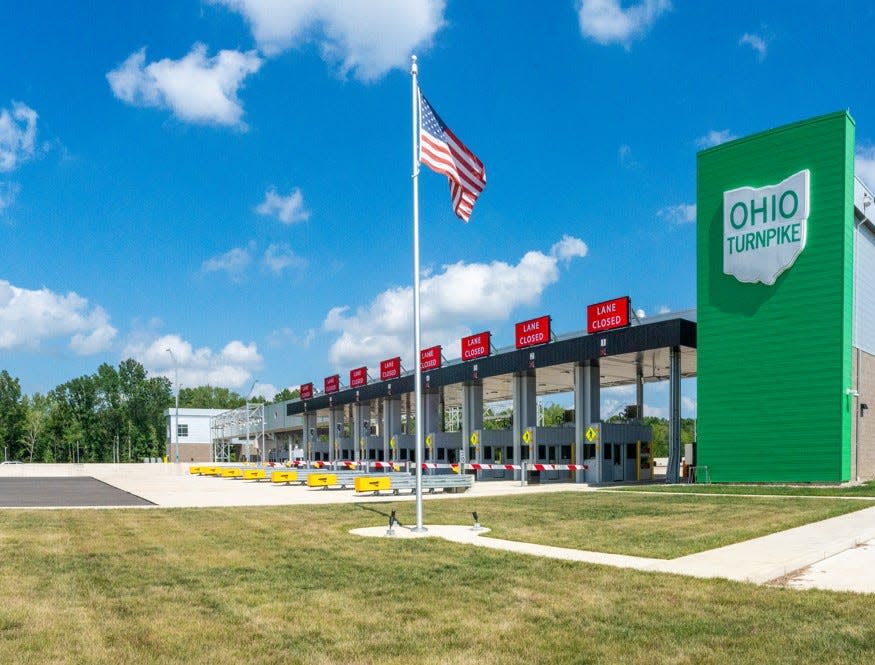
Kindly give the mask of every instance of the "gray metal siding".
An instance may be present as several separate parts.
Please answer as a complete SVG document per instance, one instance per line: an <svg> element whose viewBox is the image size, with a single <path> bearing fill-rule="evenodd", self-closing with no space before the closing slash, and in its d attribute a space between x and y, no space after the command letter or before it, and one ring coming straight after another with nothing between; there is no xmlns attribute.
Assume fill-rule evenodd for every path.
<svg viewBox="0 0 875 665"><path fill-rule="evenodd" d="M855 346L871 354L875 354L875 233L863 224L856 236L858 243L856 250L855 273L854 343Z"/></svg>

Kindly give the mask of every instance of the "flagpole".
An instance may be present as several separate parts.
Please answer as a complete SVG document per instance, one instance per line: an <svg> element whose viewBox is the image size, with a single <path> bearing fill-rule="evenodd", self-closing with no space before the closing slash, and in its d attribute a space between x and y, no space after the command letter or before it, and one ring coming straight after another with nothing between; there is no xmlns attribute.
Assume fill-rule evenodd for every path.
<svg viewBox="0 0 875 665"><path fill-rule="evenodd" d="M418 73L417 58L414 54L411 58L412 92L412 146L413 218L414 291L414 335L415 349L414 353L415 375L415 406L416 436L415 445L416 479L415 487L416 499L416 525L413 532L423 532L427 531L423 525L422 482L423 434L422 402L421 387L422 380L421 369L420 279L419 220L418 182L419 168L418 142L419 124L419 99L417 77Z"/></svg>

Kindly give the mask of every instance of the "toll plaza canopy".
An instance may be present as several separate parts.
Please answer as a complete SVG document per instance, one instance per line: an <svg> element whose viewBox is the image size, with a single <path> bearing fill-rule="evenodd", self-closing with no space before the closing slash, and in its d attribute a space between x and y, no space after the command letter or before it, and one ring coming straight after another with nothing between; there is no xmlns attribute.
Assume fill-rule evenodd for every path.
<svg viewBox="0 0 875 665"><path fill-rule="evenodd" d="M462 385L472 382L481 382L483 386L483 399L490 402L512 399L513 375L535 370L538 396L574 391L573 373L575 365L590 363L599 367L599 387L610 387L670 380L672 350L679 354L680 378L694 377L696 373L696 332L695 311L691 310L646 319L626 327L600 333L577 332L557 337L554 341L538 346L521 349L511 347L497 350L491 355L468 361L452 360L435 369L423 371L423 388L426 392L442 389L444 405L457 407L462 401ZM414 372L408 371L397 378L385 381L376 381L354 388L343 388L328 394L315 392L310 399L293 400L286 403L286 416L292 416L414 392Z"/></svg>

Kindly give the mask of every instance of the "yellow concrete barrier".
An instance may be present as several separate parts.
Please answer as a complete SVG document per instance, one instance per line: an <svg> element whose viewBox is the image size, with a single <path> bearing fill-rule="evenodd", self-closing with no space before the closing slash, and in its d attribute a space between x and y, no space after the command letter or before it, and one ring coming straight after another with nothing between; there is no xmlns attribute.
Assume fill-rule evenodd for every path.
<svg viewBox="0 0 875 665"><path fill-rule="evenodd" d="M372 491L377 492L383 490L391 490L391 479L386 476L381 476L373 477L363 476L354 478L354 488L356 492L367 492Z"/></svg>
<svg viewBox="0 0 875 665"><path fill-rule="evenodd" d="M308 487L326 487L337 484L337 475L332 473L326 474L317 474L311 473L307 479L307 483Z"/></svg>
<svg viewBox="0 0 875 665"><path fill-rule="evenodd" d="M272 483L285 483L296 482L298 478L298 471L274 471L271 475L270 479Z"/></svg>
<svg viewBox="0 0 875 665"><path fill-rule="evenodd" d="M244 469L242 476L244 480L257 480L266 478L266 473L264 469Z"/></svg>
<svg viewBox="0 0 875 665"><path fill-rule="evenodd" d="M202 473L202 467L200 466L191 466L189 469L189 473L192 475L198 475Z"/></svg>
<svg viewBox="0 0 875 665"><path fill-rule="evenodd" d="M227 468L221 471L221 476L224 478L241 478L243 473L241 469L237 468Z"/></svg>
<svg viewBox="0 0 875 665"><path fill-rule="evenodd" d="M216 476L220 475L221 471L221 467L209 467L201 466L201 475L208 476Z"/></svg>

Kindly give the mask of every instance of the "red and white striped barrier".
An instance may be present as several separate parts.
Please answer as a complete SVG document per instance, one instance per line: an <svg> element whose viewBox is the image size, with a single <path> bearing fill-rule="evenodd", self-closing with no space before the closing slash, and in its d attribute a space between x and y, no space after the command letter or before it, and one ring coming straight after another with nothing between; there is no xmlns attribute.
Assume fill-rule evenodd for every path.
<svg viewBox="0 0 875 665"><path fill-rule="evenodd" d="M401 471L407 468L415 469L415 464L406 462L361 461L357 462L345 460L336 462L316 461L312 463L312 467L318 469L330 467L341 468L352 470L359 468L392 471ZM526 463L525 467L529 470L536 471L582 471L588 470L588 464L560 464ZM492 463L482 463L472 462L466 464L466 468L476 471L497 470L509 471L522 470L523 465ZM451 469L458 472L460 464L438 463L425 462L421 464L422 470L439 469ZM291 465L297 467L304 467L306 462L296 462Z"/></svg>
<svg viewBox="0 0 875 665"><path fill-rule="evenodd" d="M582 471L588 469L588 465L574 464L557 464L527 463L525 468L535 471ZM474 470L522 470L523 465L470 463L468 466Z"/></svg>

